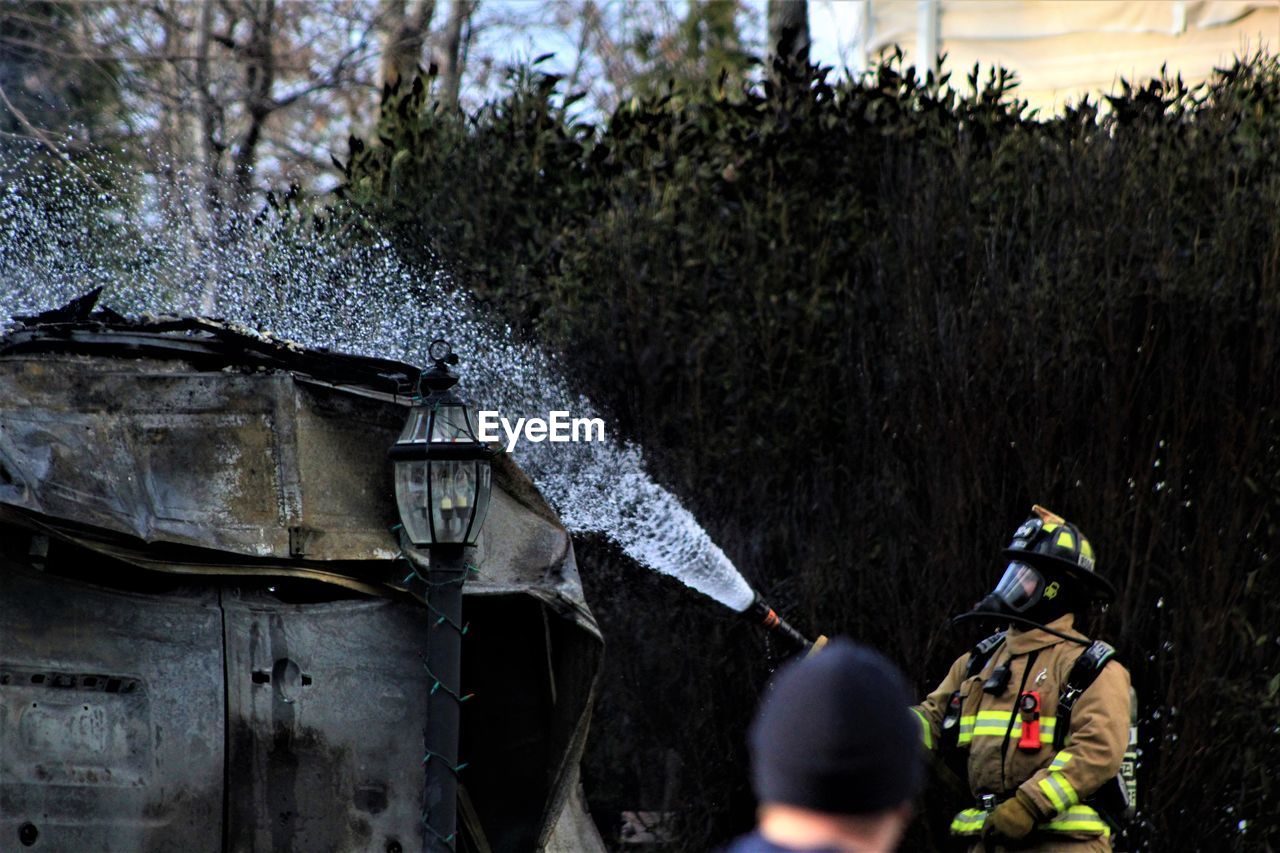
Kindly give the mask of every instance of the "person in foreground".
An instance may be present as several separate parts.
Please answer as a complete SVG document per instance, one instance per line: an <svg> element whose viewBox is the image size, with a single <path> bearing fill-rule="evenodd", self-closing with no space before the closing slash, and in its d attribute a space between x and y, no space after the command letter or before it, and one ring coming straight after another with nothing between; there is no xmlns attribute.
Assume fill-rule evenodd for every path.
<svg viewBox="0 0 1280 853"><path fill-rule="evenodd" d="M757 830L731 843L726 853L878 853L895 849L907 823L924 774L918 726L908 709L910 693L899 670L880 654L847 638L836 638L816 653L786 666L772 680L751 727L749 737L753 787L759 802Z"/></svg>
<svg viewBox="0 0 1280 853"><path fill-rule="evenodd" d="M1111 851L1111 824L1125 809L1123 785L1117 778L1129 739L1130 678L1110 645L1092 641L1074 629L1074 618L1093 600L1112 600L1115 591L1095 570L1094 550L1081 530L1037 505L1003 553L1009 564L997 586L972 610L955 619L990 619L1004 627L955 661L944 680L915 710L923 726L922 739L927 748L964 759L974 804L953 818L951 833L970 842L970 851Z"/></svg>

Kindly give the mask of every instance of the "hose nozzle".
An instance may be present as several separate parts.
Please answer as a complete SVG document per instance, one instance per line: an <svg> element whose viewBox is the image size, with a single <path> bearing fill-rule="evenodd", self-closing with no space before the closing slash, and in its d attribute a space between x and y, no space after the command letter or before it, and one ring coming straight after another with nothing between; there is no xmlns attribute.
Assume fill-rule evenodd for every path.
<svg viewBox="0 0 1280 853"><path fill-rule="evenodd" d="M752 603L744 612L747 618L786 640L800 652L811 653L826 644L827 639L824 635L819 637L817 641L811 641L777 614L775 610L757 593Z"/></svg>

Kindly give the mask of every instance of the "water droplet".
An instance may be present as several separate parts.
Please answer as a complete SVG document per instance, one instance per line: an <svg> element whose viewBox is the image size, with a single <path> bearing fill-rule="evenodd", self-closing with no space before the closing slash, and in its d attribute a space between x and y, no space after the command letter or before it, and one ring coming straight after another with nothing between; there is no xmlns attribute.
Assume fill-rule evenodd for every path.
<svg viewBox="0 0 1280 853"><path fill-rule="evenodd" d="M107 287L101 304L134 316L193 315L218 316L251 330L271 329L273 335L313 348L426 364L426 345L440 335L459 341L465 387L471 397L508 417L548 417L550 411L569 410L573 417L597 417L592 401L573 392L554 359L519 338L509 326L490 318L441 267L422 276L405 266L385 238L354 249L331 238L298 239L248 227L235 240L215 240L158 198L165 183L143 176L140 192L153 196L135 209L120 205L104 213L39 204L39 199L76 195L74 188L39 176L21 188L9 182L0 197L0 325L15 314L32 313L62 305L100 283ZM572 531L603 531L641 564L675 578L736 610L746 609L755 594L730 561L678 498L651 479L642 448L611 439L603 442L519 444L513 456ZM119 224L104 235L102 222Z"/></svg>

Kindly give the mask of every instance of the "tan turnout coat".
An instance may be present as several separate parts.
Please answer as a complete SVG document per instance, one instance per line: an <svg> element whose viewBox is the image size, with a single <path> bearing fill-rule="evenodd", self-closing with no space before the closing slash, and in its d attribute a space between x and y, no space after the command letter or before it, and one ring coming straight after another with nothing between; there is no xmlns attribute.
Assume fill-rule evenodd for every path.
<svg viewBox="0 0 1280 853"><path fill-rule="evenodd" d="M1002 799L1021 789L1036 806L1038 823L1026 849L1110 849L1108 827L1095 810L1081 802L1118 773L1129 738L1130 679L1128 671L1114 659L1106 664L1091 686L1077 699L1070 721L1070 730L1062 750L1053 749L1059 695L1074 663L1086 648L1040 629L1012 630L978 675L966 679L968 652L954 662L942 683L914 710L921 720L925 745L935 750L940 746L942 720L953 691L960 690L961 702L958 747L967 751L968 782L975 797L988 792ZM1021 690L1040 692L1040 746L1033 751L1019 748L1022 720L1016 706ZM980 837L985 813L972 807L955 816L951 831L958 836ZM1009 683L998 697L983 692L983 683L1004 663L1011 662ZM1073 627L1073 617L1069 614L1049 624L1052 629L1084 639Z"/></svg>

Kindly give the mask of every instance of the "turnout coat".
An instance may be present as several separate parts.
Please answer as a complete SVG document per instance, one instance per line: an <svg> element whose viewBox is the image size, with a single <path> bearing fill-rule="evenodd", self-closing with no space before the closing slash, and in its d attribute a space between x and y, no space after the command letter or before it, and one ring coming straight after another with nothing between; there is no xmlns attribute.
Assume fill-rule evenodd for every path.
<svg viewBox="0 0 1280 853"><path fill-rule="evenodd" d="M943 747L942 722L951 696L958 691L961 709L955 746L967 751L968 782L975 799L987 793L1002 801L1021 789L1035 805L1037 824L1023 849L1110 849L1110 828L1094 808L1082 802L1118 773L1128 741L1130 714L1130 680L1128 671L1117 661L1111 659L1075 703L1063 748L1054 750L1058 699L1074 663L1087 647L1039 629L1009 629L1006 638L979 673L967 678L968 652L954 662L945 678L914 711L922 722L924 745L933 751ZM1040 699L1038 746L1021 745L1023 720L1017 706L1020 694L1036 690ZM986 813L977 807L962 810L951 823L952 834L964 837L980 837ZM1007 663L1010 673L1003 690L994 695L982 689L994 672ZM1055 630L1085 640L1074 628L1070 613L1049 624Z"/></svg>

